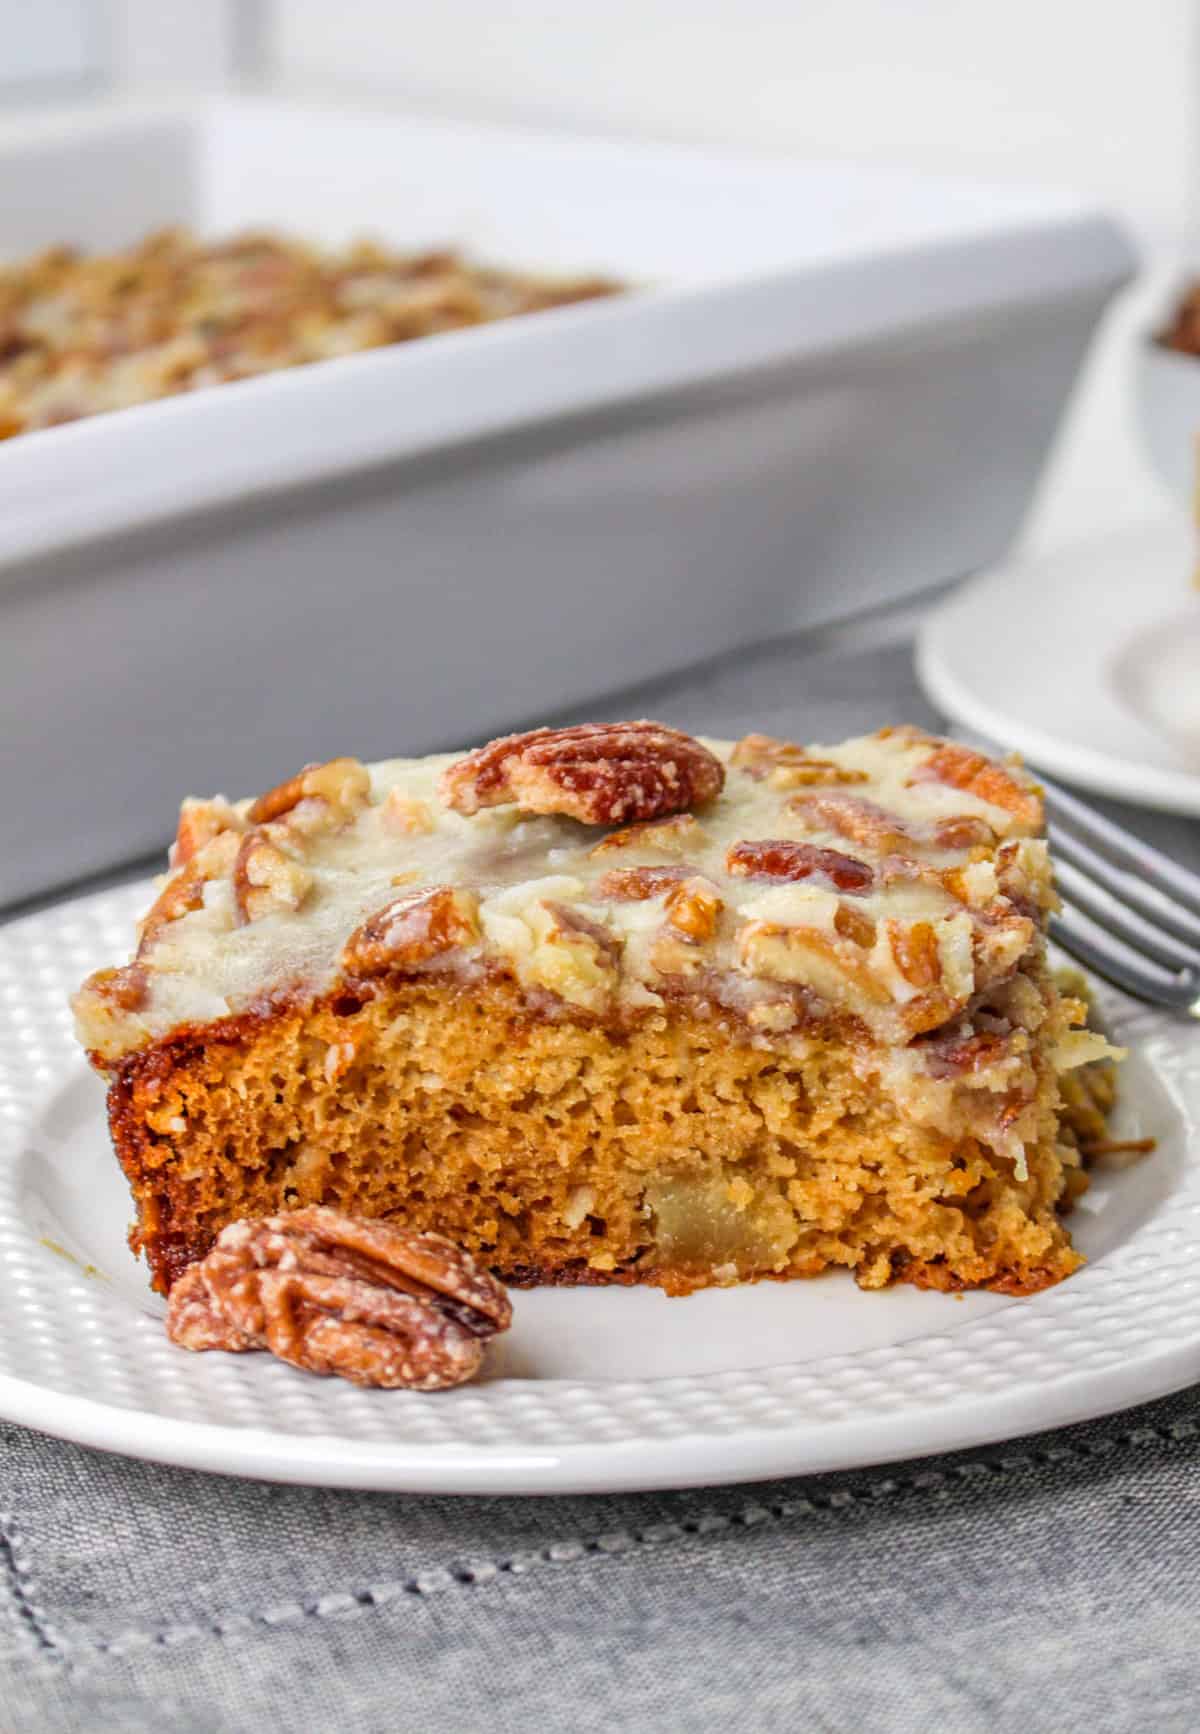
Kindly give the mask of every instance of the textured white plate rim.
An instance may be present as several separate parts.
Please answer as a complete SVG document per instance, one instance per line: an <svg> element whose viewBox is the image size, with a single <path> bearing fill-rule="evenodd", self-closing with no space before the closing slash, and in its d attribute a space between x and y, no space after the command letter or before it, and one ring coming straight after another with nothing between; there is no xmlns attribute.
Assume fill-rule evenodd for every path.
<svg viewBox="0 0 1200 1734"><path fill-rule="evenodd" d="M165 1344L159 1325L105 1284L67 1278L24 1213L21 1179L50 1086L74 1058L62 997L87 966L116 955L141 889L123 888L46 911L0 930L0 1004L8 1001L23 1063L0 1061L0 1252L8 1277L0 1298L0 1414L93 1447L191 1468L283 1481L430 1493L565 1493L698 1485L856 1467L990 1442L1103 1414L1178 1389L1200 1375L1200 1168L1187 1158L1200 1141L1200 1039L1195 1031L1115 997L1106 1008L1120 1036L1137 1049L1173 1115L1170 1133L1178 1175L1156 1214L1066 1284L959 1326L949 1311L945 1333L807 1363L654 1379L617 1381L501 1379L438 1397L351 1392L254 1357L185 1357ZM31 1330L43 1344L29 1367L20 1364ZM248 1417L233 1425L203 1416L223 1409ZM142 1402L127 1381L129 1366L151 1395ZM197 1419L169 1412L172 1403L204 1411ZM862 1305L887 1305L887 1296L861 1296Z"/></svg>
<svg viewBox="0 0 1200 1734"><path fill-rule="evenodd" d="M934 705L957 723L1017 750L1045 771L1097 793L1164 810L1200 817L1200 774L1092 748L1072 736L1072 696L1075 681L1095 678L1097 670L1079 661L1079 639L1057 664L1056 689L1061 726L1049 728L1032 723L1017 704L1010 709L993 698L981 697L974 684L978 672L963 651L973 641L986 644L997 610L1026 609L1021 587L1047 579L1087 550L1083 544L1046 559L1019 558L965 581L928 615L918 634L915 657L918 678ZM1179 610L1188 602L1184 576L1189 552L1184 535L1173 521L1169 526L1150 525L1104 540L1106 554L1125 545L1133 551L1144 538L1150 546L1179 544ZM1128 625L1150 627L1161 615L1153 598L1140 618L1136 606L1124 607ZM1034 628L1047 618L1044 606L1036 613L1023 616ZM1141 727L1131 716L1129 734L1135 739ZM1120 599L1128 604L1134 593L1131 586ZM1112 694L1114 713L1120 701Z"/></svg>
<svg viewBox="0 0 1200 1734"><path fill-rule="evenodd" d="M137 1459L233 1477L347 1489L435 1494L535 1496L636 1491L711 1486L862 1468L987 1445L1100 1417L1187 1387L1200 1375L1200 1348L1191 1341L1100 1383L1084 1374L1061 1384L1049 1401L1040 1389L1017 1398L1008 1392L917 1417L905 1413L865 1428L853 1420L828 1427L815 1436L750 1428L719 1444L707 1435L555 1450L546 1448L363 1446L330 1434L298 1439L276 1432L173 1420L45 1390L22 1380L0 1375L0 1413L4 1418L74 1443Z"/></svg>

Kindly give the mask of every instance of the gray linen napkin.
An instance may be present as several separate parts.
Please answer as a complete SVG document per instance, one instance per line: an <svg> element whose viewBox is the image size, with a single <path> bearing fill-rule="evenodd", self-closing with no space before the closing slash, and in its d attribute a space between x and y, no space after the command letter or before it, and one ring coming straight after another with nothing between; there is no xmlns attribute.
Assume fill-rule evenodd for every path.
<svg viewBox="0 0 1200 1734"><path fill-rule="evenodd" d="M497 1501L344 1493L235 1482L106 1457L14 1428L3 1430L7 1511L0 1537L0 1652L6 1677L0 1727L50 1734L291 1734L297 1730L580 1731L624 1729L860 1730L867 1734L1018 1734L1061 1728L1195 1730L1200 1672L1200 1390L1110 1420L976 1452L856 1473L725 1489L612 1497Z"/></svg>

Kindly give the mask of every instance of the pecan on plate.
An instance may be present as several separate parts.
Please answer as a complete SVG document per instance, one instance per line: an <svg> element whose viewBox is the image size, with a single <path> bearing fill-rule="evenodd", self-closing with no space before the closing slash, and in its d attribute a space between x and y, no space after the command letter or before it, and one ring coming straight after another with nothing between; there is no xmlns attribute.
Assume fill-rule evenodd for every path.
<svg viewBox="0 0 1200 1734"><path fill-rule="evenodd" d="M278 1216L249 1219L226 1227L209 1253L174 1284L168 1301L167 1334L179 1346L193 1350L222 1349L235 1352L265 1348L293 1366L324 1375L335 1374L361 1386L431 1391L461 1384L479 1370L485 1341L511 1324L511 1306L503 1287L465 1252L438 1234L413 1232L382 1221L357 1220L324 1207L310 1207Z"/></svg>
<svg viewBox="0 0 1200 1734"><path fill-rule="evenodd" d="M470 816L487 806L514 805L528 813L564 815L592 825L628 824L680 813L712 800L724 786L724 770L719 760L693 737L650 720L541 729L497 739L447 768L440 781L441 797L455 811Z"/></svg>

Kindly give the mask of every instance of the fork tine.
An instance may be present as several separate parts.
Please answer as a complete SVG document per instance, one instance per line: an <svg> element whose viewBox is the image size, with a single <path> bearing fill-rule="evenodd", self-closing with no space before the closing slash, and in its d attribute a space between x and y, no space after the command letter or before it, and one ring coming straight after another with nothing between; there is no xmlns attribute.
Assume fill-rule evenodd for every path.
<svg viewBox="0 0 1200 1734"><path fill-rule="evenodd" d="M1106 893L1189 947L1200 948L1200 918L1194 917L1160 890L1144 884L1126 869L1114 865L1075 835L1054 825L1050 832L1053 857L1057 865L1070 864Z"/></svg>
<svg viewBox="0 0 1200 1734"><path fill-rule="evenodd" d="M1066 916L1051 915L1049 926L1051 937L1065 950L1095 973L1143 1000L1200 1017L1200 972L1189 969L1173 974L1129 961L1109 943L1104 943L1103 928L1092 929L1103 937L1098 939L1071 917L1075 912L1069 910Z"/></svg>
<svg viewBox="0 0 1200 1734"><path fill-rule="evenodd" d="M1038 779L1045 791L1048 814L1063 830L1072 829L1088 844L1114 864L1178 901L1191 914L1200 918L1200 877L1078 800L1039 774Z"/></svg>
<svg viewBox="0 0 1200 1734"><path fill-rule="evenodd" d="M1099 926L1139 953L1148 957L1173 972L1200 966L1200 944L1185 947L1166 935L1162 928L1146 918L1133 907L1127 907L1105 887L1099 887L1060 853L1055 865L1056 883L1065 903L1077 908Z"/></svg>

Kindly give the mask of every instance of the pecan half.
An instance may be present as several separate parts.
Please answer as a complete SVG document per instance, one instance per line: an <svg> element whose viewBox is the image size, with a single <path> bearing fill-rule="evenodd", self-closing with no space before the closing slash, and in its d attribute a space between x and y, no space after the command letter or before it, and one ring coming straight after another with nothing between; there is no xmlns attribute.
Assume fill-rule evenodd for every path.
<svg viewBox="0 0 1200 1734"><path fill-rule="evenodd" d="M335 1374L362 1386L435 1390L461 1384L479 1369L485 1340L510 1326L512 1309L503 1288L465 1252L436 1233L416 1233L382 1221L362 1221L320 1206L276 1216L251 1219L226 1227L209 1253L173 1286L168 1302L167 1335L181 1347L196 1350L221 1349L238 1352L264 1347L291 1365L321 1374Z"/></svg>
<svg viewBox="0 0 1200 1734"><path fill-rule="evenodd" d="M455 811L470 816L485 807L514 804L528 813L564 815L595 826L650 820L684 811L712 800L724 785L724 770L719 760L691 736L651 721L638 721L613 724L591 724L559 729L544 728L495 740L447 768L439 781L443 800Z"/></svg>
<svg viewBox="0 0 1200 1734"><path fill-rule="evenodd" d="M728 850L726 865L730 875L793 882L815 877L828 881L839 891L861 895L871 891L874 880L872 869L864 862L839 851L793 841L764 839L736 843Z"/></svg>
<svg viewBox="0 0 1200 1734"><path fill-rule="evenodd" d="M955 742L942 742L908 780L910 786L929 781L935 781L967 792L995 807L1011 813L1016 821L1032 830L1039 830L1043 821L1041 796L1033 784L1018 780L1009 768Z"/></svg>
<svg viewBox="0 0 1200 1734"><path fill-rule="evenodd" d="M955 1077L989 1068L1002 1062L1010 1054L1011 1042L1007 1036L990 1032L970 1031L954 1028L915 1044L916 1050L924 1055L930 1074L937 1078Z"/></svg>
<svg viewBox="0 0 1200 1734"><path fill-rule="evenodd" d="M343 757L321 764L310 764L293 777L258 797L249 808L248 817L251 824L262 824L289 816L292 823L303 831L346 825L366 803L370 792L370 775L358 759Z"/></svg>
<svg viewBox="0 0 1200 1734"><path fill-rule="evenodd" d="M364 921L347 942L342 954L342 966L350 976L369 977L413 968L453 949L470 943L479 935L476 894L440 885L395 899Z"/></svg>
<svg viewBox="0 0 1200 1734"><path fill-rule="evenodd" d="M298 910L311 888L312 876L302 865L284 853L261 832L255 831L247 835L239 848L233 868L234 901L242 924L252 922L272 913Z"/></svg>
<svg viewBox="0 0 1200 1734"><path fill-rule="evenodd" d="M770 787L781 790L798 787L862 783L870 779L865 771L840 766L836 762L813 757L805 747L790 741L752 732L734 746L730 762L757 780L766 780Z"/></svg>

